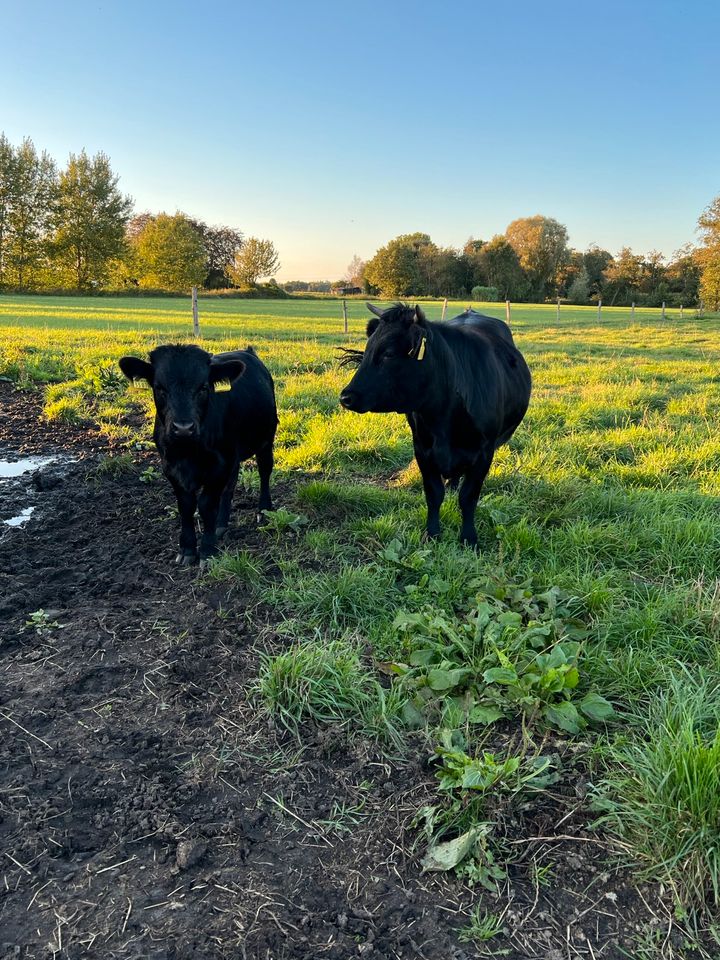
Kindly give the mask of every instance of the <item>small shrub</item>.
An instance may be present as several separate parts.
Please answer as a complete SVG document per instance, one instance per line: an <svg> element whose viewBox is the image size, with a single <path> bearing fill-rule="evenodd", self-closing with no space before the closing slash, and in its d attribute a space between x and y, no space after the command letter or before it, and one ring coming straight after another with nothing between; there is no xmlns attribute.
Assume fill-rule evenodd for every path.
<svg viewBox="0 0 720 960"><path fill-rule="evenodd" d="M334 724L383 739L398 740L399 699L396 694L386 692L362 664L355 648L344 640L325 641L314 640L296 645L286 652L274 657L263 657L258 680L258 690L267 707L295 732L300 722L311 721L320 724Z"/></svg>
<svg viewBox="0 0 720 960"><path fill-rule="evenodd" d="M67 396L47 404L44 409L44 414L47 420L52 421L57 420L66 423L78 423L82 421L83 417L83 407L81 398L78 396Z"/></svg>
<svg viewBox="0 0 720 960"><path fill-rule="evenodd" d="M471 294L473 301L486 302L498 302L500 298L498 288L491 286L487 286L477 285L472 288Z"/></svg>

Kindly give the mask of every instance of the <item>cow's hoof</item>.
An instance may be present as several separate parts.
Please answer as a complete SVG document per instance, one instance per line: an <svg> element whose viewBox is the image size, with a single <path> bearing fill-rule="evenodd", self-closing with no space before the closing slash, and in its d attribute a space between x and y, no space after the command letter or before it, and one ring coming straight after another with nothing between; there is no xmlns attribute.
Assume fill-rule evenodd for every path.
<svg viewBox="0 0 720 960"><path fill-rule="evenodd" d="M478 552L479 549L477 537L472 538L468 537L462 537L461 535L460 541L461 545Z"/></svg>
<svg viewBox="0 0 720 960"><path fill-rule="evenodd" d="M184 567L197 565L198 560L198 555L196 551L192 550L184 549L177 555L176 560L177 564Z"/></svg>
<svg viewBox="0 0 720 960"><path fill-rule="evenodd" d="M423 535L423 539L427 542L435 542L440 540L441 534L439 530L436 532L431 532L426 530Z"/></svg>

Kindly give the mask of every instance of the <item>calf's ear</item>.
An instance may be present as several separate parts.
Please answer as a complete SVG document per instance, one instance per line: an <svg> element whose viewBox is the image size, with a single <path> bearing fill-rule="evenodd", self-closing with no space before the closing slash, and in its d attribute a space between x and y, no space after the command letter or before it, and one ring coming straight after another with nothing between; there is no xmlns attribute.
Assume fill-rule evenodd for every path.
<svg viewBox="0 0 720 960"><path fill-rule="evenodd" d="M209 371L209 378L211 383L215 384L222 381L227 381L232 382L241 376L244 372L246 368L246 364L240 360L232 360L218 363L211 363Z"/></svg>
<svg viewBox="0 0 720 960"><path fill-rule="evenodd" d="M374 333L378 326L380 321L379 321L378 317L373 317L368 323L366 327L366 334L368 338Z"/></svg>
<svg viewBox="0 0 720 960"><path fill-rule="evenodd" d="M129 380L144 379L152 386L154 375L154 369L152 364L140 358L132 356L124 356L119 361L119 365L122 372Z"/></svg>
<svg viewBox="0 0 720 960"><path fill-rule="evenodd" d="M414 312L413 323L425 326L426 322L426 318L425 315L420 306L416 304Z"/></svg>

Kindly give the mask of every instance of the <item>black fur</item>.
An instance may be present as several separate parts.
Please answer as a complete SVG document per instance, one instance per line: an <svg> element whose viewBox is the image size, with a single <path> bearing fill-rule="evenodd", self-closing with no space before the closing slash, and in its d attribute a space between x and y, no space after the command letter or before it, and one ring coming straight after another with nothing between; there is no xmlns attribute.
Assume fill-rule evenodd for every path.
<svg viewBox="0 0 720 960"><path fill-rule="evenodd" d="M194 515L197 507L204 525L199 556L204 560L216 551L217 538L227 529L233 495L241 462L255 455L261 482L259 509L272 509L269 480L273 465L273 448L277 417L272 377L252 348L213 356L198 347L190 345L169 345L156 348L150 353L149 362L136 357L122 357L120 367L129 379L144 378L153 388L156 410L154 439L161 457L163 470L176 494L181 520L180 553L177 560L185 565L198 560ZM230 380L230 389L216 393L214 384Z"/></svg>
<svg viewBox="0 0 720 960"><path fill-rule="evenodd" d="M344 407L357 412L399 412L406 415L411 429L415 454L422 476L428 509L427 532L430 537L440 536L439 511L445 493L444 479L453 487L463 480L459 495L462 518L461 541L475 546L477 542L474 514L480 492L497 447L508 441L524 417L530 399L531 377L525 360L515 346L509 327L503 321L468 310L446 323L428 323L420 308L398 303L368 323L368 345L360 358L355 350L347 353L345 362L358 364L357 372L339 397Z"/></svg>

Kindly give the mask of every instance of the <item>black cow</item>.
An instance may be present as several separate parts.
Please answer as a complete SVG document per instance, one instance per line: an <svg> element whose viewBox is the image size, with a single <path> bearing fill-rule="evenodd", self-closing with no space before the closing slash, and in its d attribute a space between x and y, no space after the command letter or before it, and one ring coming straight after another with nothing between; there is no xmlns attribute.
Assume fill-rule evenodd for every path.
<svg viewBox="0 0 720 960"><path fill-rule="evenodd" d="M214 356L193 345L167 345L153 349L148 362L131 355L119 360L121 370L130 379L145 379L153 389L156 410L154 439L162 460L162 467L176 494L181 521L180 550L176 561L186 566L197 562L198 556L194 517L197 506L203 525L199 556L203 561L216 552L217 538L222 537L228 528L232 499L241 462L255 454L261 483L259 510L272 510L269 481L273 466L273 444L278 421L272 376L251 347ZM231 390L215 392L215 384L230 380Z"/></svg>
<svg viewBox="0 0 720 960"><path fill-rule="evenodd" d="M503 321L469 310L446 323L429 323L419 307L398 304L384 311L368 304L375 317L368 322L366 351L347 351L342 362L360 364L357 371L340 396L341 405L354 412L398 412L406 415L411 428L415 455L421 472L428 509L427 534L432 539L440 535L439 512L444 496L444 477L453 488L464 478L458 497L462 515L461 542L474 546L478 543L473 514L496 448L510 439L527 410L531 389L531 375L523 357L515 346L509 327Z"/></svg>

